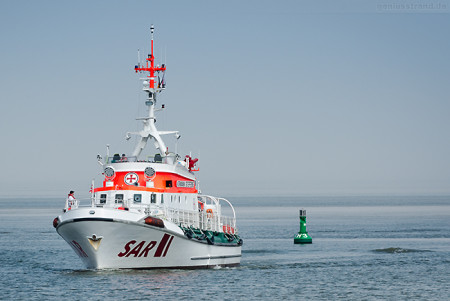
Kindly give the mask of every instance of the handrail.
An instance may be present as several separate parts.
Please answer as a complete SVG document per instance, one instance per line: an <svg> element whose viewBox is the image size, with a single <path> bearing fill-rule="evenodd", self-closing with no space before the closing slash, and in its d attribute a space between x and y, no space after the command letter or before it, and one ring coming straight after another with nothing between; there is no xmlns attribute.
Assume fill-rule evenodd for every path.
<svg viewBox="0 0 450 301"><path fill-rule="evenodd" d="M124 207L130 209L130 211L137 211L146 215L150 215L170 221L177 225L188 228L192 227L203 230L226 232L225 227L232 227L234 232L237 233L236 222L236 214L233 206L228 200L207 195L198 195L199 199L203 201L207 205L212 206L213 211L210 212L206 210L189 210L169 207L165 204L140 204L134 203L132 198L123 199L122 203L116 203L101 204L102 207L113 209L117 209L120 207ZM234 216L223 216L221 213L221 208L220 201L225 201L231 208ZM80 206L80 200L90 200L90 198L84 198L86 199L72 200L72 206L68 206L68 199L66 199L66 204L64 211L71 209L76 209L80 207L89 207L92 205ZM95 206L99 206L100 204L95 204ZM209 204L207 203L209 199Z"/></svg>
<svg viewBox="0 0 450 301"><path fill-rule="evenodd" d="M80 205L80 201L85 200L91 200L91 198L87 198L77 199L70 200L72 204L69 207L69 199L67 198L66 197L65 206L63 210L67 211L69 209L67 208L75 209L79 207L88 207L88 205ZM91 206L90 204L89 206Z"/></svg>
<svg viewBox="0 0 450 301"><path fill-rule="evenodd" d="M219 200L218 202L217 198L214 197L209 195L199 195L196 197L207 200L209 199L213 201L214 201L215 205L219 206ZM204 203L206 204L206 200Z"/></svg>
<svg viewBox="0 0 450 301"><path fill-rule="evenodd" d="M233 218L236 219L236 216L234 208L231 203L231 201L230 203L227 199L223 198L219 198L218 197L219 203L221 199L222 200L228 203L232 210L233 214Z"/></svg>

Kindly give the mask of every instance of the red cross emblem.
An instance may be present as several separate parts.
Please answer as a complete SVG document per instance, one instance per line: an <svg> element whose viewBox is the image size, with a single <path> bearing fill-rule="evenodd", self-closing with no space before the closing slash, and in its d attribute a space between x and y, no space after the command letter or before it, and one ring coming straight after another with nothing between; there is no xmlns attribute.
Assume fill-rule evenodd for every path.
<svg viewBox="0 0 450 301"><path fill-rule="evenodd" d="M128 185L132 185L138 181L138 175L135 173L128 173L124 178L124 182Z"/></svg>

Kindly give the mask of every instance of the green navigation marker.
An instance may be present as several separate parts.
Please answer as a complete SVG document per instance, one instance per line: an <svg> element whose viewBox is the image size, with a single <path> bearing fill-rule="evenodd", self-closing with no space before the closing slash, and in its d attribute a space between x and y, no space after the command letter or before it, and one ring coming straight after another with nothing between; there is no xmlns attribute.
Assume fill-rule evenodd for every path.
<svg viewBox="0 0 450 301"><path fill-rule="evenodd" d="M302 210L304 209L300 210L300 231L296 235L294 238L294 244L310 244L312 243L312 239L308 234L306 230L306 210Z"/></svg>

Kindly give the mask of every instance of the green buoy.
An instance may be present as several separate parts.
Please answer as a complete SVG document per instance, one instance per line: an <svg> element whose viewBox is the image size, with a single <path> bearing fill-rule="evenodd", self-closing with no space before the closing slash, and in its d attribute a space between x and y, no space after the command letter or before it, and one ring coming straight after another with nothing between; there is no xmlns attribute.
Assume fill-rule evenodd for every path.
<svg viewBox="0 0 450 301"><path fill-rule="evenodd" d="M296 236L294 238L294 244L310 244L312 243L312 239L308 234L306 230L306 210L302 209L301 211L300 209L300 230Z"/></svg>

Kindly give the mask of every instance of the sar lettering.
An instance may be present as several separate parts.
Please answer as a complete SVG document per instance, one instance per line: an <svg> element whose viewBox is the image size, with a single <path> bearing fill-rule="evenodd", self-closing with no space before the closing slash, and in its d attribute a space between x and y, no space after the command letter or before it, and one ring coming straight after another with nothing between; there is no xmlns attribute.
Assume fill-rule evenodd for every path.
<svg viewBox="0 0 450 301"><path fill-rule="evenodd" d="M125 244L123 252L118 253L118 257L148 257L151 250L158 244L155 253L150 255L154 257L165 257L168 251L174 237L168 234L164 234L160 242L155 241L151 241L147 243L146 241L142 241L138 243L136 240L132 240Z"/></svg>
<svg viewBox="0 0 450 301"><path fill-rule="evenodd" d="M128 257L132 255L134 255L134 257L143 257L141 256L147 257L150 250L155 246L157 242L155 241L151 241L144 247L146 243L146 241L142 241L136 245L135 246L136 242L135 240L130 240L124 247L124 251L119 253L118 256L121 257Z"/></svg>
<svg viewBox="0 0 450 301"><path fill-rule="evenodd" d="M130 245L132 245L136 243L136 241L134 240L132 240L128 242L125 246L125 251L118 254L119 257L122 257L126 255L130 250Z"/></svg>

